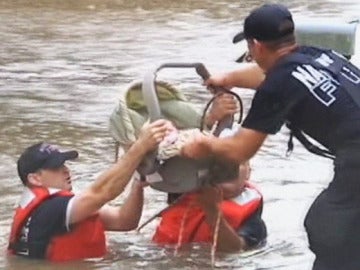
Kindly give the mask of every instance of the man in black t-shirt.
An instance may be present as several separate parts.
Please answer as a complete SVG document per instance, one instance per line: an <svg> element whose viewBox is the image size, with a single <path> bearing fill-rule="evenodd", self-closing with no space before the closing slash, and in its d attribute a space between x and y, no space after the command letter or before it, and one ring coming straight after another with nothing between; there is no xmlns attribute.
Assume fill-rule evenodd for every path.
<svg viewBox="0 0 360 270"><path fill-rule="evenodd" d="M70 171L64 162L74 159L79 155L76 151L61 152L56 146L45 143L38 143L27 148L20 157L17 164L19 176L24 186L24 191L15 213L11 230L8 249L10 253L30 258L47 259L53 261L65 261L105 256L106 250L105 231L128 231L136 228L141 215L143 202L143 184L135 181L129 195L121 207L107 205L107 203L121 194L131 178L135 170L146 154L157 146L169 131L170 122L163 120L158 120L149 124L145 124L140 133L138 138L123 157L116 162L113 166L98 176L95 182L81 192L75 195L71 193L72 183Z"/></svg>
<svg viewBox="0 0 360 270"><path fill-rule="evenodd" d="M316 254L313 270L351 270L360 269L360 261L358 257L360 250L360 182L358 178L360 171L360 70L334 51L311 47L300 47L295 42L293 17L286 7L276 4L266 4L252 11L245 20L244 31L234 37L234 43L245 38L250 54L256 63L244 64L239 70L210 78L207 83L213 85L218 85L230 87L235 86L257 89L249 112L240 130L233 137L221 138L200 136L183 147L182 152L185 156L196 158L214 155L241 163L252 157L262 145L268 134L276 134L283 124L287 123L292 133L311 152L334 159L335 173L334 178L327 189L320 194L311 207L305 220L305 226L308 234L310 249ZM307 140L304 133L316 140L323 148L316 147Z"/></svg>

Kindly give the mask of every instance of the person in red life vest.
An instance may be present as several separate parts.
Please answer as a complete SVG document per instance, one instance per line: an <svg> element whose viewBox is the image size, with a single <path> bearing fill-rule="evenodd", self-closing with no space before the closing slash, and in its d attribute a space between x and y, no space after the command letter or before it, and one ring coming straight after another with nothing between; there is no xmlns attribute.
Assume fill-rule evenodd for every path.
<svg viewBox="0 0 360 270"><path fill-rule="evenodd" d="M158 120L152 123L144 125L137 140L118 162L104 172L88 187L78 194L74 195L71 191L72 183L70 171L64 162L71 160L78 158L78 152L74 151L61 152L55 146L44 143L38 143L27 148L20 157L17 163L18 173L25 188L15 213L11 230L8 249L9 253L34 258L41 258L59 262L89 258L101 257L106 254L105 231L128 231L136 228L142 212L143 198L142 184L134 181L129 195L121 207L105 205L122 193L145 154L155 148L168 133L170 122L163 120Z"/></svg>
<svg viewBox="0 0 360 270"><path fill-rule="evenodd" d="M248 182L250 175L250 167L248 162L239 166L239 177L232 181L213 186L202 187L199 191L183 195L179 194L170 194L167 202L172 203L175 199L179 200L162 213L160 222L153 237L154 242L160 244L174 244L179 243L179 238L181 243L200 242L212 242L218 216L220 213L220 218L218 234L216 243L218 250L231 252L250 249L265 243L267 232L265 224L261 217L263 201L261 193Z"/></svg>

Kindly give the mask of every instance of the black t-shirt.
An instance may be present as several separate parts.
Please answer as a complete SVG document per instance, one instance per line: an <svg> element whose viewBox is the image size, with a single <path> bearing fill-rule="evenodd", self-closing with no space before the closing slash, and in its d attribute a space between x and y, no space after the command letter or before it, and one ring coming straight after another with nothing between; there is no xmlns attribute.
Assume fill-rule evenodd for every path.
<svg viewBox="0 0 360 270"><path fill-rule="evenodd" d="M22 229L20 238L15 248L16 254L30 257L31 258L45 258L47 246L50 240L53 236L63 234L68 231L66 224L66 214L69 201L72 197L55 196L45 201L37 208L29 218Z"/></svg>
<svg viewBox="0 0 360 270"><path fill-rule="evenodd" d="M326 70L325 66L343 61L338 55L328 50L323 50L312 47L299 47L298 52L302 54L306 61L302 63L290 61L285 57L272 69L268 72L264 81L259 87L254 97L249 113L243 123L243 127L271 134L278 132L283 124L288 121L331 150L336 150L341 145L349 141L360 138L360 110L338 79L333 77ZM337 76L350 77L354 86L360 89L360 71L350 63L345 63L346 71ZM323 70L316 69L311 64L314 59L325 65Z"/></svg>

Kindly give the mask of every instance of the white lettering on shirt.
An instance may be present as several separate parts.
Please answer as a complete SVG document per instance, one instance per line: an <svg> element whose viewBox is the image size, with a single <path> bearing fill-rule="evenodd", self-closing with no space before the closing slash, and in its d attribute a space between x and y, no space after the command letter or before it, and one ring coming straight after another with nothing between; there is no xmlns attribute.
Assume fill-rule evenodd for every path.
<svg viewBox="0 0 360 270"><path fill-rule="evenodd" d="M342 67L341 74L351 82L355 84L359 84L360 82L360 77L352 71L347 67L343 66L345 67Z"/></svg>
<svg viewBox="0 0 360 270"><path fill-rule="evenodd" d="M330 106L336 99L333 93L338 89L339 83L338 81L334 79L331 75L325 72L316 69L312 66L307 64L302 64L304 65L297 66L295 70L292 72L292 76L305 85L312 95L323 104L326 106ZM324 57L321 57L317 59L320 63L329 64L331 59L330 60Z"/></svg>
<svg viewBox="0 0 360 270"><path fill-rule="evenodd" d="M319 63L325 67L327 67L334 63L334 60L330 58L327 54L323 53L322 53L320 57L318 57L315 61Z"/></svg>

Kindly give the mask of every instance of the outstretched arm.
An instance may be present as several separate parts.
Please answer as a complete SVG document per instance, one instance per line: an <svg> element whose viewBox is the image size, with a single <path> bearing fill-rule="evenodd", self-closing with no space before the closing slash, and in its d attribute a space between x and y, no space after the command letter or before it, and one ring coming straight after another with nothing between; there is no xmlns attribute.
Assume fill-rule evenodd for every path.
<svg viewBox="0 0 360 270"><path fill-rule="evenodd" d="M92 215L102 207L106 203L117 197L122 192L129 181L135 170L147 152L155 148L165 136L169 126L169 122L164 120L158 120L144 127L138 139L130 148L128 152L109 169L102 173L94 183L88 188L79 194L74 196L69 207L70 211L68 221L69 225L80 221Z"/></svg>
<svg viewBox="0 0 360 270"><path fill-rule="evenodd" d="M241 128L239 132L233 136L220 139L216 137L210 137L209 145L210 151L213 155L223 157L226 159L231 160L237 163L241 163L246 161L253 157L258 150L261 146L268 134L254 130L245 128Z"/></svg>
<svg viewBox="0 0 360 270"><path fill-rule="evenodd" d="M243 63L239 68L233 71L226 73L218 75L211 76L205 83L207 85L222 86L227 88L238 87L244 88L257 89L262 82L265 78L265 75L262 69L255 63Z"/></svg>
<svg viewBox="0 0 360 270"><path fill-rule="evenodd" d="M139 221L141 217L143 206L143 198L144 200L143 191L144 184L138 180L134 180L132 184L130 193L122 205L117 207L113 206L105 205L99 210L100 217L104 225L106 231L127 231L132 230L137 228Z"/></svg>
<svg viewBox="0 0 360 270"><path fill-rule="evenodd" d="M267 134L254 130L245 128L241 128L234 136L229 137L221 138L210 136L206 136L201 134L193 140L185 145L183 147L181 152L184 156L192 158L201 158L205 157L214 156L218 158L223 158L239 164L250 159L258 150L261 146L265 139Z"/></svg>

